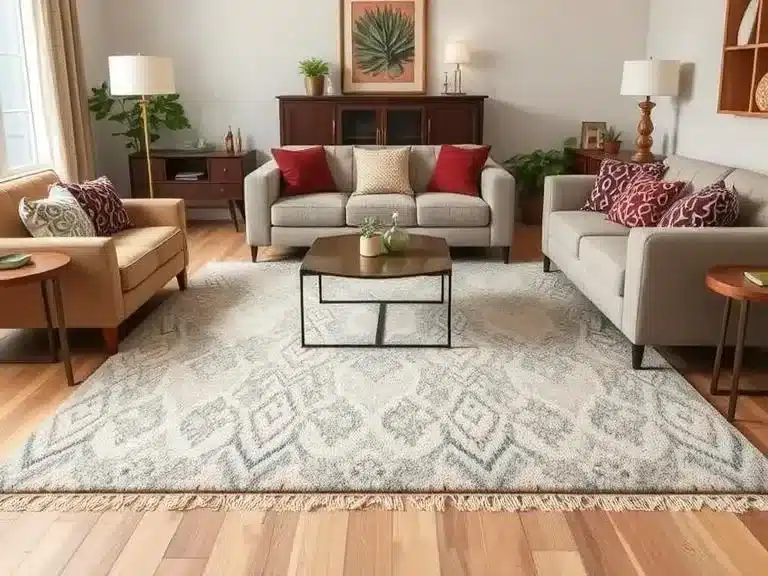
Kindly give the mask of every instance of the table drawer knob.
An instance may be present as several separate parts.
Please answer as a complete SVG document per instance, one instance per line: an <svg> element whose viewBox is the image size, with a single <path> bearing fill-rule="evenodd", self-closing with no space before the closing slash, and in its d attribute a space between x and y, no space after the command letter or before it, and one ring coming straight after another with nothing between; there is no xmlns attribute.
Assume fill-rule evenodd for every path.
<svg viewBox="0 0 768 576"><path fill-rule="evenodd" d="M223 172L226 173L228 172L228 168L224 167L226 168L223 168Z"/></svg>

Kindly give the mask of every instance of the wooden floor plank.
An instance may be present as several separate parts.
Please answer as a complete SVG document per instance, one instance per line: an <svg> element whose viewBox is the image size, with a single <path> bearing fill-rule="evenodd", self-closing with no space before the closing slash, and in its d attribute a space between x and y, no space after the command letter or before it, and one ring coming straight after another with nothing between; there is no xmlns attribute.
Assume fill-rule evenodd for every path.
<svg viewBox="0 0 768 576"><path fill-rule="evenodd" d="M182 512L173 512L160 511L144 513L134 532L118 557L109 574L113 576L135 576L152 575L156 571L173 536L182 518Z"/></svg>
<svg viewBox="0 0 768 576"><path fill-rule="evenodd" d="M392 553L393 513L389 511L379 510L375 511L353 511L349 513L344 574L348 576L364 574L372 576L390 575L392 571Z"/></svg>
<svg viewBox="0 0 768 576"><path fill-rule="evenodd" d="M522 512L520 516L525 532L529 546L532 551L576 551L577 548L565 515L559 512L548 512Z"/></svg>
<svg viewBox="0 0 768 576"><path fill-rule="evenodd" d="M603 511L581 511L564 513L577 549L587 572L591 576L635 576L640 573L635 567L623 545L607 513Z"/></svg>
<svg viewBox="0 0 768 576"><path fill-rule="evenodd" d="M9 574L15 571L20 564L24 561L28 553L36 547L58 516L58 512L32 512L22 514L14 523L12 529L4 532L0 538L0 574Z"/></svg>
<svg viewBox="0 0 768 576"><path fill-rule="evenodd" d="M61 576L78 576L86 574L90 576L103 576L107 575L138 525L142 517L142 513L109 511L103 513L67 564Z"/></svg>
<svg viewBox="0 0 768 576"><path fill-rule="evenodd" d="M344 571L344 565L347 542L348 512L317 512L301 514L298 521L291 558L287 575L292 576L341 576Z"/></svg>
<svg viewBox="0 0 768 576"><path fill-rule="evenodd" d="M537 576L588 576L578 552L572 551L566 551L546 550L544 551L533 551L533 558Z"/></svg>
<svg viewBox="0 0 768 576"><path fill-rule="evenodd" d="M440 576L439 551L437 540L437 526L435 512L429 512L411 511L394 513L393 517L392 554L392 576L409 576L417 573L421 576Z"/></svg>
<svg viewBox="0 0 768 576"><path fill-rule="evenodd" d="M481 512L477 514L481 522L483 539L483 548L485 564L482 574L494 575L517 574L523 576L536 574L531 552L519 514L500 512Z"/></svg>
<svg viewBox="0 0 768 576"><path fill-rule="evenodd" d="M163 558L153 576L202 576L206 563L206 559L198 558Z"/></svg>
<svg viewBox="0 0 768 576"><path fill-rule="evenodd" d="M298 512L279 512L269 511L265 516L265 521L261 545L251 568L252 573L257 574L281 576L288 572L298 521Z"/></svg>
<svg viewBox="0 0 768 576"><path fill-rule="evenodd" d="M703 544L717 556L721 564L731 569L732 573L748 576L752 575L757 576L764 574L768 571L768 552L760 542L735 515L719 514L709 511L704 511L682 515L688 525L698 533Z"/></svg>
<svg viewBox="0 0 768 576"><path fill-rule="evenodd" d="M251 574L251 567L260 545L263 545L262 539L265 517L265 513L260 511L230 511L226 515L213 547L210 558L205 567L204 574L208 576L218 576L223 575L234 576Z"/></svg>
<svg viewBox="0 0 768 576"><path fill-rule="evenodd" d="M165 558L208 558L210 554L226 513L222 511L214 510L199 509L183 513L183 518L165 553Z"/></svg>

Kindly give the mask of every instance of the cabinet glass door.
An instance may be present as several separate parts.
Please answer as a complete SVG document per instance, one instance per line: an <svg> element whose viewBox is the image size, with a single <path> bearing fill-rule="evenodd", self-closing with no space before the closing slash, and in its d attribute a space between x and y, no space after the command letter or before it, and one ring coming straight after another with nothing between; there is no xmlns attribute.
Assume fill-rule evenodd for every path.
<svg viewBox="0 0 768 576"><path fill-rule="evenodd" d="M424 143L424 108L390 108L386 110L386 126L385 133L386 144L403 146L414 145L419 145Z"/></svg>
<svg viewBox="0 0 768 576"><path fill-rule="evenodd" d="M380 131L378 119L378 112L376 109L364 108L342 108L340 111L341 127L341 145L377 145L380 141Z"/></svg>

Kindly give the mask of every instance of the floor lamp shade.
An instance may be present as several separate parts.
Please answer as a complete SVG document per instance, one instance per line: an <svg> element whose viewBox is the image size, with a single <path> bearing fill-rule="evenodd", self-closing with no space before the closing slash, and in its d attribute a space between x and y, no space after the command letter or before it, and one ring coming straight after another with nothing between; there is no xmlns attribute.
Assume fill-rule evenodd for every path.
<svg viewBox="0 0 768 576"><path fill-rule="evenodd" d="M677 96L679 92L680 80L680 62L671 60L653 60L625 61L622 81L621 94L627 96Z"/></svg>
<svg viewBox="0 0 768 576"><path fill-rule="evenodd" d="M137 55L128 55L126 56L109 56L109 65L110 91L113 96L147 96L172 94L176 92L173 67L171 58Z"/></svg>

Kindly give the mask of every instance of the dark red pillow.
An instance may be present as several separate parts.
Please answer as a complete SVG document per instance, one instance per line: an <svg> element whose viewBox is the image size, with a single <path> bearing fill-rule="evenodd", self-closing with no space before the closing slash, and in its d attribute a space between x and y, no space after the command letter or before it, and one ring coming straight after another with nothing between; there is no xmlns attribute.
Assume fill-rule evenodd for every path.
<svg viewBox="0 0 768 576"><path fill-rule="evenodd" d="M666 168L663 163L659 162L640 164L627 162L611 159L606 159L602 161L596 183L583 209L589 211L608 213L613 205L624 193L632 177L639 172L645 173L658 178L662 177Z"/></svg>
<svg viewBox="0 0 768 576"><path fill-rule="evenodd" d="M668 182L657 178L640 170L630 181L625 192L613 205L608 213L608 220L631 228L638 227L655 227L669 208L679 197L686 187L686 182Z"/></svg>
<svg viewBox="0 0 768 576"><path fill-rule="evenodd" d="M105 175L94 180L78 184L68 183L57 184L71 193L86 213L93 223L98 236L109 236L130 228L132 224L125 208L111 181Z"/></svg>
<svg viewBox="0 0 768 576"><path fill-rule="evenodd" d="M675 202L664 215L659 223L659 227L720 227L733 226L737 222L739 214L739 200L734 190L728 188L723 181L719 181L696 192L686 195Z"/></svg>
<svg viewBox="0 0 768 576"><path fill-rule="evenodd" d="M430 192L441 192L456 193L474 196L479 196L480 192L479 187L480 175L489 155L490 147L463 148L447 145L443 145L440 150L432 177L426 189Z"/></svg>
<svg viewBox="0 0 768 576"><path fill-rule="evenodd" d="M324 148L320 146L301 150L272 149L272 154L280 170L284 184L282 195L289 196L334 191L338 189L335 183L327 161Z"/></svg>

